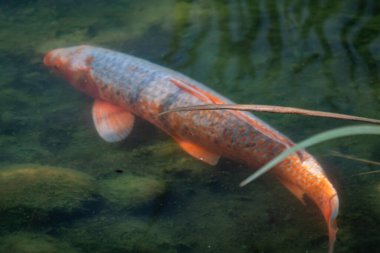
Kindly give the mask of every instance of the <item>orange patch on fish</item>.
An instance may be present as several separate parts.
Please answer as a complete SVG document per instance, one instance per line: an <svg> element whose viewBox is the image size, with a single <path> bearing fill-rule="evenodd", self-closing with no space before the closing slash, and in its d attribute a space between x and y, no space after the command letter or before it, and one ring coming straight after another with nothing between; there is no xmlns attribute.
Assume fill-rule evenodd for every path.
<svg viewBox="0 0 380 253"><path fill-rule="evenodd" d="M198 88L190 83L183 80L175 79L170 79L170 81L182 90L188 92L194 96L197 97L205 102L210 102L216 104L224 104L224 101L223 101L215 96L210 94L207 92Z"/></svg>

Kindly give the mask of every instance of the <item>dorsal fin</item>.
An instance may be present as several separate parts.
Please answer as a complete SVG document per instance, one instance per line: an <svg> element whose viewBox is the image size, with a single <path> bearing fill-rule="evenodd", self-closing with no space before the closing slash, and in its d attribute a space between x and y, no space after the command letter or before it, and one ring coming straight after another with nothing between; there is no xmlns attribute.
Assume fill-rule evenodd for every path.
<svg viewBox="0 0 380 253"><path fill-rule="evenodd" d="M133 126L134 120L134 116L128 111L118 106L102 100L95 100L92 111L92 115L95 126L98 133L105 141L110 142L115 142L120 141L127 137L131 131Z"/></svg>
<svg viewBox="0 0 380 253"><path fill-rule="evenodd" d="M181 89L186 91L197 97L207 103L219 104L223 104L226 103L219 98L211 94L206 91L201 89L194 85L190 83L180 79L170 79L171 82Z"/></svg>

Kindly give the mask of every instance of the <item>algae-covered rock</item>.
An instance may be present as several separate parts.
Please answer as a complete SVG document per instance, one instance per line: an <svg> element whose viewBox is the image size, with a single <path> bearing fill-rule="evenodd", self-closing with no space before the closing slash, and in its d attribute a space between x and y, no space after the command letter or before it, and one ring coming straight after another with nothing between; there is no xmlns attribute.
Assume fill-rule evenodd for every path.
<svg viewBox="0 0 380 253"><path fill-rule="evenodd" d="M122 252L145 252L149 253L168 252L177 252L173 246L173 238L162 226L158 226L150 224L146 222L140 221L136 219L131 219L127 221L121 221L120 223L116 224L110 229L107 231L109 235L109 241L112 241L116 249L117 248L122 249L121 253Z"/></svg>
<svg viewBox="0 0 380 253"><path fill-rule="evenodd" d="M118 177L104 180L101 184L101 194L105 199L109 201L113 208L118 209L129 209L138 207L144 204L150 203L153 200L164 193L166 188L164 182L155 178L151 177L147 177L134 175L130 174L125 174Z"/></svg>
<svg viewBox="0 0 380 253"><path fill-rule="evenodd" d="M64 212L72 212L82 207L82 204L92 200L97 188L95 181L92 177L81 172L70 169L51 167L46 167L34 165L21 165L2 168L0 168L0 211L4 211L14 209L23 209L40 211L45 212L57 211Z"/></svg>
<svg viewBox="0 0 380 253"><path fill-rule="evenodd" d="M61 242L54 238L46 235L29 233L15 233L2 238L0 238L0 252L31 253L74 253L78 252L65 242Z"/></svg>
<svg viewBox="0 0 380 253"><path fill-rule="evenodd" d="M160 220L144 219L140 219L135 216L125 215L116 215L111 213L77 221L68 229L63 230L61 236L71 242L71 244L81 249L85 252L96 252L109 253L113 252L124 253L130 252L137 253L156 253L163 252L167 253L178 252L186 252L175 250L178 243L175 239L178 235L173 232L174 227L172 222L167 220L160 222Z"/></svg>

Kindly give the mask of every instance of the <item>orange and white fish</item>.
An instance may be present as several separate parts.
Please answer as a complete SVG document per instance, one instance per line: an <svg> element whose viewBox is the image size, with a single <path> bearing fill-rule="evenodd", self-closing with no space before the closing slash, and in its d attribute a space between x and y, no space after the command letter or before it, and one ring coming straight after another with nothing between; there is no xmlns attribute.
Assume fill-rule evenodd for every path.
<svg viewBox="0 0 380 253"><path fill-rule="evenodd" d="M161 129L174 138L185 151L194 157L212 165L216 164L221 156L243 163L249 168L256 169L269 161L294 143L251 113L230 110L194 111L171 113L159 118L160 113L179 107L206 104L231 104L232 102L211 89L192 79L172 70L132 56L106 49L89 46L80 46L51 50L44 58L45 65L57 72L68 80L74 87L95 99L92 112L94 124L100 136L108 142L120 141L128 136L132 129L135 116L145 119ZM329 234L329 252L332 252L337 230L336 219L339 207L339 200L335 189L316 160L307 151L302 151L289 156L275 167L272 171L283 185L302 201L305 194L315 202L321 211L327 223Z"/></svg>

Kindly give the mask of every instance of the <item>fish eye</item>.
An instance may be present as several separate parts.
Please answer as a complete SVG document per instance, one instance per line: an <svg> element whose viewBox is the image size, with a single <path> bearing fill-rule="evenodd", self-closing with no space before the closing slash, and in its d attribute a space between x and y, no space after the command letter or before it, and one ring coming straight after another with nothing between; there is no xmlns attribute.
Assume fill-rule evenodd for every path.
<svg viewBox="0 0 380 253"><path fill-rule="evenodd" d="M89 79L88 81L87 77L83 76L81 76L77 79L79 80L77 81L79 85L83 87L87 86L88 82L89 84Z"/></svg>

